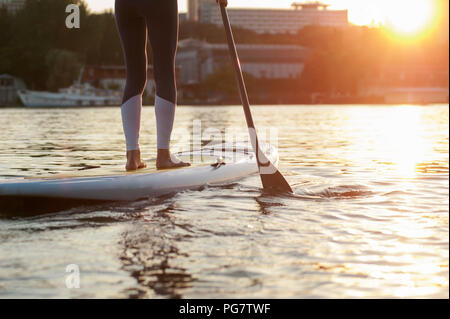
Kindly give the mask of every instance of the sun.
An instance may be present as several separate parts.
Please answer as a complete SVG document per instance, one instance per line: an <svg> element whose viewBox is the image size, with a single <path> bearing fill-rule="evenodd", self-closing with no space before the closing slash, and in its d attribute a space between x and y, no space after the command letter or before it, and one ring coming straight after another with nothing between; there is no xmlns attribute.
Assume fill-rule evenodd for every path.
<svg viewBox="0 0 450 319"><path fill-rule="evenodd" d="M433 0L395 0L390 3L388 10L385 14L386 20L386 25L396 33L407 36L416 35L426 32L428 28L432 23L435 9Z"/></svg>

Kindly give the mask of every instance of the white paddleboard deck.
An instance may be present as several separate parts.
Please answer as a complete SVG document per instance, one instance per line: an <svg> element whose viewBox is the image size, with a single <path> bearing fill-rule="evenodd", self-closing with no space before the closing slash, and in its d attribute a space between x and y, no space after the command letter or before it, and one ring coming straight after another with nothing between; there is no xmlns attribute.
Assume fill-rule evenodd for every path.
<svg viewBox="0 0 450 319"><path fill-rule="evenodd" d="M115 170L95 169L76 173L72 175L25 178L0 181L0 197L41 198L117 201L131 201L149 197L162 195L182 190L198 188L207 185L218 185L228 183L258 173L255 153L246 151L244 147L227 144L218 149L215 147L207 148L197 151L177 153L177 156L184 160L193 161L193 166L184 168L157 171L154 167L132 172L125 172L123 168ZM271 162L276 166L278 165L278 153L275 147L268 145L263 145L262 150ZM222 165L214 165L220 157L224 160Z"/></svg>

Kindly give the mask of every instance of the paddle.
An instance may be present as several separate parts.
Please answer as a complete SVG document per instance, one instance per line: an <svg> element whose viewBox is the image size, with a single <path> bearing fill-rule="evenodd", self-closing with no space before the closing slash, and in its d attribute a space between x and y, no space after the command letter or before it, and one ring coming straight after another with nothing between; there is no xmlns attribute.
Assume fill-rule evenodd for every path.
<svg viewBox="0 0 450 319"><path fill-rule="evenodd" d="M260 149L257 135L250 109L249 101L247 92L243 77L242 71L237 52L236 47L229 20L228 14L226 9L227 1L225 0L218 0L220 7L223 22L225 30L231 57L234 67L246 120L253 149L256 155L257 162L262 183L264 189L276 192L288 192L292 193L292 189L283 176Z"/></svg>

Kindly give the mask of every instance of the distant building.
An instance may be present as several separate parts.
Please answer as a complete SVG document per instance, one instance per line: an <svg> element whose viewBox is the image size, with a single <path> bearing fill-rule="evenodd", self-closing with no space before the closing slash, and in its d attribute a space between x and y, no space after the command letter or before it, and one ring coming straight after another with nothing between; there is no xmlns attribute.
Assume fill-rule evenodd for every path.
<svg viewBox="0 0 450 319"><path fill-rule="evenodd" d="M328 5L317 2L312 3L293 3L291 9L236 9L232 8L228 9L231 25L236 26L254 31L258 33L269 33L273 34L282 33L294 33L306 26L313 25L337 27L344 27L348 26L348 10L328 10ZM189 0L188 7L188 19L192 21L222 25L222 19L218 8L214 0Z"/></svg>
<svg viewBox="0 0 450 319"><path fill-rule="evenodd" d="M24 4L25 4L26 0L0 0L0 7L6 7L8 11L14 13L23 8Z"/></svg>
<svg viewBox="0 0 450 319"><path fill-rule="evenodd" d="M26 89L24 82L20 79L7 74L2 74L0 77L0 106L13 105L18 101L18 96L17 91L19 90Z"/></svg>
<svg viewBox="0 0 450 319"><path fill-rule="evenodd" d="M180 13L179 14L179 21L180 23L184 22L188 20L187 15L187 13L182 13L184 12Z"/></svg>
<svg viewBox="0 0 450 319"><path fill-rule="evenodd" d="M278 79L286 79L299 77L304 68L304 63L309 51L307 48L301 46L293 45L237 44L237 48L242 66L243 71L252 75L257 78ZM194 39L186 39L179 42L177 58L177 66L179 70L178 78L181 85L198 84L215 71L229 61L229 53L227 44L213 44Z"/></svg>
<svg viewBox="0 0 450 319"><path fill-rule="evenodd" d="M200 11L206 6L213 4L215 4L215 0L188 0L188 6L187 19L191 21L200 21Z"/></svg>

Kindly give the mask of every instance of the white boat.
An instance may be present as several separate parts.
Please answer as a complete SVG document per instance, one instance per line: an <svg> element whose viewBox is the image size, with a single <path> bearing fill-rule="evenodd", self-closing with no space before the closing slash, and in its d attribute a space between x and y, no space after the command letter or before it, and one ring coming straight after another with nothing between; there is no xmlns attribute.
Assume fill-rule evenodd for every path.
<svg viewBox="0 0 450 319"><path fill-rule="evenodd" d="M41 91L19 90L18 94L23 104L27 107L72 107L95 106L121 105L121 94L115 91L100 89L94 87L87 83L81 84L77 83L67 88L60 89L57 93Z"/></svg>

